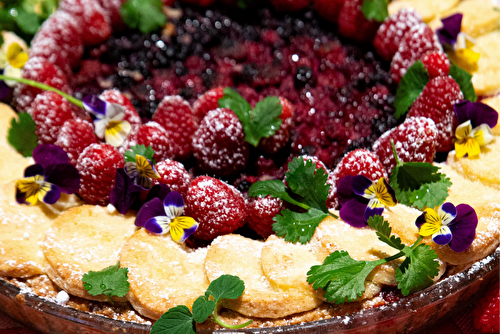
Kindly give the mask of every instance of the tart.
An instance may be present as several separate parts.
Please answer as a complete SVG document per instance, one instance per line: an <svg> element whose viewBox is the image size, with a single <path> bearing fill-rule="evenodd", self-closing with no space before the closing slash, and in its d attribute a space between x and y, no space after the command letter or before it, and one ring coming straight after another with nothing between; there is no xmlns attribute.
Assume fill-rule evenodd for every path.
<svg viewBox="0 0 500 334"><path fill-rule="evenodd" d="M94 133L90 115L55 94L21 84L15 89L13 103L19 111L28 110L36 124L40 151L55 143L67 153L66 165L75 165L80 177L78 195L65 195L56 203L30 207L13 203L19 170L34 162L20 156L2 139L0 149L16 163L2 168L2 225L0 274L16 285L35 289L46 298L98 314L106 314L108 296L91 294L83 276L118 263L128 270L129 289L125 298L114 298L113 318L148 324L178 304L190 307L220 275L236 275L246 283L241 298L223 300L221 318L227 323L241 324L252 318L254 327L301 323L353 313L390 303L388 295L395 291L398 259L376 267L364 283L364 293L344 307L329 305L320 290L312 288L306 278L311 266L320 265L332 252L346 250L357 261L378 260L398 253L380 241L371 227L354 227L337 218L327 217L319 223L307 244L292 243L262 226L288 205L279 199L248 199L248 187L257 181L283 178L292 156L302 155L306 168L310 161L316 163L317 173L326 172L331 187L326 202L332 212L339 207L339 180L353 170L372 179L387 177L395 165L386 149L380 149L389 139L396 139L398 156L406 161L432 161L437 148L443 158L450 148L438 145L440 136L451 142L452 120L446 135L440 119L423 118L414 104L404 124L394 118L395 85L409 68L405 54L414 57L417 51L398 48L392 68L365 46L349 45L331 31L334 27L309 10L289 16L267 8L253 10L250 18L231 10L208 10L182 5L163 8L169 19L162 36L139 34L124 30L119 14L120 0L105 5L93 0L87 8L79 1L65 1L34 38L24 77L50 85L83 101L86 95L100 94L100 101L119 106L126 133L120 145L103 144L104 134ZM435 244L429 236L422 240L438 254L436 281L488 256L498 247L500 226L498 164L498 134L495 127L493 141L477 160L448 156L448 165L439 165L453 184L447 201L472 204L479 219L475 238L463 253ZM146 221L139 225L143 212L127 211L134 202L120 197L128 188L118 189L120 168L125 181L128 167L156 159L158 176L139 185L166 184L185 201L185 215L197 221L178 233L163 234L164 225L156 223L154 233ZM251 109L256 110L267 95L278 95L281 117L272 135L250 148L247 128L230 109L218 108L226 86L235 87ZM478 95L494 95L500 84L484 78L497 56L492 49L498 29L493 23L474 27L474 17L465 16L482 57L471 79ZM417 221L422 212L399 203L383 215L404 244L410 245L419 237L417 228L407 220ZM429 22L439 14L461 11L474 1L447 1L431 7L433 13L422 13L423 21ZM430 28L416 20L415 36L431 39L424 52L442 52ZM134 151L136 160L124 162L123 155L139 145L151 146L154 150L147 159ZM337 26L342 35L360 42L372 37L357 34L340 18ZM6 134L7 124L15 114L2 104L0 134ZM392 8L409 6L410 1L393 1ZM453 104L464 98L459 86ZM219 328L206 320L200 328ZM43 166L41 155L34 152L35 162ZM415 138L425 143L420 146L410 145ZM44 126L48 118L58 130ZM63 111L53 118L51 108ZM339 11L348 17L347 4ZM366 27L379 25L364 19ZM471 187L478 191L463 196ZM416 15L410 10L401 15Z"/></svg>

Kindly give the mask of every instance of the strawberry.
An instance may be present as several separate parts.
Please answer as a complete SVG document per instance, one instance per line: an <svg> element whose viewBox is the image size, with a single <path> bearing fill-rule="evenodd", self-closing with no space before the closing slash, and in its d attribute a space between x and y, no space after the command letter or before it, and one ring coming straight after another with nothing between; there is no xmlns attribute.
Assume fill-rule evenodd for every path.
<svg viewBox="0 0 500 334"><path fill-rule="evenodd" d="M66 121L59 131L55 144L61 147L68 155L71 164L75 166L77 165L78 158L85 148L93 144L98 143L98 139L94 131L94 126L90 123L81 119L73 119Z"/></svg>
<svg viewBox="0 0 500 334"><path fill-rule="evenodd" d="M102 144L92 144L85 149L79 156L76 167L80 173L81 179L80 189L78 193L86 203L93 205L98 205L105 206L109 204L110 193L115 184L116 170L124 167L124 159L117 149L108 144Z"/></svg>
<svg viewBox="0 0 500 334"><path fill-rule="evenodd" d="M385 19L384 23L378 29L374 39L373 44L377 52L383 59L387 61L391 60L398 50L398 48L405 34L410 28L423 22L422 17L412 8L405 9L400 10L397 14L392 15Z"/></svg>
<svg viewBox="0 0 500 334"><path fill-rule="evenodd" d="M292 126L293 107L287 99L280 97L280 101L282 106L282 113L280 116L282 123L279 129L275 133L275 134L268 138L263 138L259 143L258 147L265 152L273 154L278 152L281 148L285 147L288 142L290 137L290 133Z"/></svg>
<svg viewBox="0 0 500 334"><path fill-rule="evenodd" d="M262 237L265 239L270 236L273 232L272 226L274 222L273 219L280 211L284 209L284 204L282 200L278 198L274 198L269 195L265 197L254 197L248 200L246 207L247 211L247 222L250 227Z"/></svg>
<svg viewBox="0 0 500 334"><path fill-rule="evenodd" d="M337 19L339 31L344 37L349 38L361 43L367 43L372 41L378 28L379 23L373 20L366 19L361 9L363 0L345 0Z"/></svg>
<svg viewBox="0 0 500 334"><path fill-rule="evenodd" d="M36 132L39 144L52 144L56 142L60 129L67 120L74 119L74 116L72 110L68 101L55 92L49 91L45 91L36 97L32 105L31 115L36 125Z"/></svg>
<svg viewBox="0 0 500 334"><path fill-rule="evenodd" d="M454 79L449 77L437 77L429 81L424 88L422 92L417 98L413 104L408 114L409 117L416 117L421 116L430 118L434 121L438 131L438 135L437 139L438 143L437 150L439 152L448 151L452 149L452 142L454 135L454 130L456 119L453 109L453 105L464 98L459 86Z"/></svg>
<svg viewBox="0 0 500 334"><path fill-rule="evenodd" d="M154 121L151 121L139 127L136 131L131 133L123 145L122 150L127 150L133 146L140 145L151 146L155 153L153 158L157 161L165 160L172 158L171 142L167 132L163 127Z"/></svg>
<svg viewBox="0 0 500 334"><path fill-rule="evenodd" d="M233 187L217 179L206 176L201 176L193 180L189 188L186 198L186 203L185 214L195 219L199 225L197 230L193 235L195 239L212 240L218 236L231 233L243 225L247 214L246 209L245 201L241 193Z"/></svg>
<svg viewBox="0 0 500 334"><path fill-rule="evenodd" d="M377 155L388 174L390 174L396 163L394 158L390 140L394 141L396 151L400 160L404 162L427 162L432 163L436 149L438 138L438 130L432 119L424 117L408 117L404 122L397 127L385 132L373 145L373 152Z"/></svg>
<svg viewBox="0 0 500 334"><path fill-rule="evenodd" d="M193 154L197 161L201 169L207 173L211 173L222 176L227 176L239 172L245 168L249 152L248 145L245 140L245 135L241 124L237 116L229 109L223 108L219 108L209 112L203 119L200 125L193 136Z"/></svg>
<svg viewBox="0 0 500 334"><path fill-rule="evenodd" d="M302 10L308 6L310 4L311 0L270 0L271 4L280 12L294 12Z"/></svg>
<svg viewBox="0 0 500 334"><path fill-rule="evenodd" d="M476 305L474 312L474 326L482 333L500 333L500 295L499 284L497 280L497 283L491 286L488 290L486 294Z"/></svg>
<svg viewBox="0 0 500 334"><path fill-rule="evenodd" d="M193 135L196 130L196 126L194 116L190 104L180 96L166 96L158 106L152 118L152 120L161 125L167 132L172 145L172 154L175 159L180 160L187 160L192 154L192 146L191 146Z"/></svg>
<svg viewBox="0 0 500 334"><path fill-rule="evenodd" d="M407 70L414 62L422 57L426 53L432 51L443 51L436 36L430 27L423 23L411 27L406 33L405 33L397 51L391 63L391 76L397 84L405 74Z"/></svg>
<svg viewBox="0 0 500 334"><path fill-rule="evenodd" d="M193 111L196 118L200 121L204 118L209 111L213 110L218 108L218 103L219 99L223 97L224 93L223 92L224 87L218 87L209 90L198 98L193 105Z"/></svg>
<svg viewBox="0 0 500 334"><path fill-rule="evenodd" d="M336 22L341 9L344 2L344 0L314 0L314 7L317 13L322 17L330 22Z"/></svg>
<svg viewBox="0 0 500 334"><path fill-rule="evenodd" d="M172 191L176 191L180 193L185 197L187 194L189 186L192 180L189 174L181 163L173 160L168 159L158 162L155 167L161 178L153 180L154 184L162 183L168 185Z"/></svg>
<svg viewBox="0 0 500 334"><path fill-rule="evenodd" d="M424 54L420 60L422 61L428 73L430 79L440 76L448 76L451 64L446 54L442 52L438 51L432 51Z"/></svg>
<svg viewBox="0 0 500 334"><path fill-rule="evenodd" d="M117 89L110 89L112 90L107 90L103 92L100 96L100 98L110 103L118 104L124 107L125 111L125 115L124 120L128 121L131 125L133 130L135 130L142 125L141 119L135 108L130 100Z"/></svg>

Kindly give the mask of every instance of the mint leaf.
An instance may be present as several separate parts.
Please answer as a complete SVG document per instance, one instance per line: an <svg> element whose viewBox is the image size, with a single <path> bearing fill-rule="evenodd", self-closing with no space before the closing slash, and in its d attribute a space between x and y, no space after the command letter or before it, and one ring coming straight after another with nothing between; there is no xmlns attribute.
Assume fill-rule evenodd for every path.
<svg viewBox="0 0 500 334"><path fill-rule="evenodd" d="M467 72L454 63L453 62L450 68L449 74L459 85L461 90L464 95L464 98L472 102L477 102L477 96L471 81L472 75Z"/></svg>
<svg viewBox="0 0 500 334"><path fill-rule="evenodd" d="M31 116L27 113L19 113L18 116L19 121L12 117L11 123L11 127L9 128L7 138L9 143L19 152L25 157L32 156L33 151L37 146L38 142L38 138L35 132L36 130L36 125Z"/></svg>
<svg viewBox="0 0 500 334"><path fill-rule="evenodd" d="M440 181L433 183L428 183L424 184L417 190L412 193L409 201L411 205L421 210L425 207L429 207L432 208L442 204L448 196L448 188L451 187L452 183L448 177L444 174L439 173L440 177Z"/></svg>
<svg viewBox="0 0 500 334"><path fill-rule="evenodd" d="M411 293L425 288L431 285L434 281L430 278L437 276L439 272L439 264L436 253L428 245L420 244L415 249L405 246L402 250L407 257L401 266L396 270L396 280L398 283L398 287L405 296L409 295Z"/></svg>
<svg viewBox="0 0 500 334"><path fill-rule="evenodd" d="M119 268L120 264L119 261L117 265L111 266L100 271L90 271L83 275L82 281L83 281L85 290L93 296L104 294L112 301L112 296L123 297L129 292L128 272L128 268Z"/></svg>
<svg viewBox="0 0 500 334"><path fill-rule="evenodd" d="M210 283L205 295L207 297L212 296L216 302L222 299L237 299L243 294L245 287L244 283L239 277L230 275L222 275Z"/></svg>
<svg viewBox="0 0 500 334"><path fill-rule="evenodd" d="M418 97L429 80L429 77L425 68L422 62L418 60L408 69L405 75L402 79L397 89L395 100L395 117L399 119L401 117L406 114L406 113L416 99Z"/></svg>
<svg viewBox="0 0 500 334"><path fill-rule="evenodd" d="M273 225L273 229L278 236L285 236L285 241L294 242L298 241L303 244L304 244L310 241L314 233L316 228L322 220L328 216L329 214L315 208L311 208L307 213L298 213L287 209L283 210L272 219L276 222Z"/></svg>
<svg viewBox="0 0 500 334"><path fill-rule="evenodd" d="M393 171L390 178L392 183L393 178L398 184L398 188L404 190L416 190L420 188L422 184L436 182L440 180L440 176L437 172L439 168L429 163L423 162L408 162L400 166L396 166Z"/></svg>
<svg viewBox="0 0 500 334"><path fill-rule="evenodd" d="M124 23L131 28L134 29L138 28L142 33L148 34L165 26L166 22L166 17L163 13L163 6L161 0L129 0L122 5L120 12L122 16Z"/></svg>
<svg viewBox="0 0 500 334"><path fill-rule="evenodd" d="M366 278L375 267L386 262L385 260L371 261L359 261L352 259L346 251L335 251L326 257L322 265L311 267L307 274L307 280L309 284L313 284L314 289L322 288L326 292L325 295L326 300L338 304L354 301L362 295L365 290L365 282Z"/></svg>
<svg viewBox="0 0 500 334"><path fill-rule="evenodd" d="M150 161L155 166L156 162L154 158L155 151L153 150L151 146L146 147L145 145L138 145L130 147L130 150L126 151L124 155L125 159L125 162L135 162L135 156L138 155L143 156Z"/></svg>
<svg viewBox="0 0 500 334"><path fill-rule="evenodd" d="M405 246L402 242L400 238L391 235L392 229L387 221L381 216L376 215L368 218L368 225L375 230L379 240L398 250L402 250Z"/></svg>
<svg viewBox="0 0 500 334"><path fill-rule="evenodd" d="M195 322L189 308L183 305L179 305L175 307L170 309L160 317L160 319L153 324L150 334L196 334Z"/></svg>
<svg viewBox="0 0 500 334"><path fill-rule="evenodd" d="M382 22L389 16L388 9L388 0L364 0L362 7L362 12L367 20L374 20L378 22Z"/></svg>
<svg viewBox="0 0 500 334"><path fill-rule="evenodd" d="M210 300L205 296L199 296L195 301L192 308L193 310L193 318L195 322L199 323L203 323L214 311L216 306L216 302L212 300Z"/></svg>
<svg viewBox="0 0 500 334"><path fill-rule="evenodd" d="M259 181L251 185L248 191L248 196L251 197L262 196L264 197L268 195L275 198L279 198L290 203L291 204L296 205L307 210L311 207L307 205L292 198L288 192L289 190L285 184L280 180L268 180L266 181Z"/></svg>

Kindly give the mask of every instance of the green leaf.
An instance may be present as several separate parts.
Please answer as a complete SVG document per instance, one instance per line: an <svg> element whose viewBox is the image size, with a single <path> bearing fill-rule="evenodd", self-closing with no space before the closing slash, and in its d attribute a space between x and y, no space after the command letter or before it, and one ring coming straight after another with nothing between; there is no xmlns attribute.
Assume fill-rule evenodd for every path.
<svg viewBox="0 0 500 334"><path fill-rule="evenodd" d="M440 168L429 163L423 162L408 162L399 167L395 167L391 175L390 179L396 181L399 189L404 190L418 190L423 184L437 182L441 180L440 173L436 173Z"/></svg>
<svg viewBox="0 0 500 334"><path fill-rule="evenodd" d="M322 265L311 267L307 274L307 280L309 284L313 284L314 289L321 288L325 290L325 297L327 301L339 304L355 300L361 296L365 290L365 281L367 277L374 268L379 265L385 263L385 260L371 261L359 261L352 259L346 251L335 251L326 257Z"/></svg>
<svg viewBox="0 0 500 334"><path fill-rule="evenodd" d="M166 22L166 17L163 13L163 6L161 0L129 0L122 5L120 12L122 16L124 23L132 29L138 28L142 33L148 34L165 26Z"/></svg>
<svg viewBox="0 0 500 334"><path fill-rule="evenodd" d="M308 205L298 201L291 197L285 184L280 180L268 180L266 181L259 181L251 185L248 191L248 196L251 197L262 196L264 197L268 195L275 198L279 198L290 203L291 204L296 205L307 210L311 207Z"/></svg>
<svg viewBox="0 0 500 334"><path fill-rule="evenodd" d="M272 219L276 222L273 225L273 229L278 236L284 236L286 241L292 242L294 243L298 241L303 244L304 244L310 241L314 233L316 228L322 220L328 216L329 214L315 208L311 208L307 213L298 213L287 209L283 210Z"/></svg>
<svg viewBox="0 0 500 334"><path fill-rule="evenodd" d="M207 297L212 296L216 302L222 299L237 299L243 294L245 287L244 283L239 277L230 275L222 275L210 283L205 295Z"/></svg>
<svg viewBox="0 0 500 334"><path fill-rule="evenodd" d="M112 302L112 296L123 297L129 292L128 272L128 268L119 268L120 264L119 261L117 265L111 266L100 271L90 271L83 275L82 281L83 281L85 290L87 290L89 294L95 296L103 294L107 296Z"/></svg>
<svg viewBox="0 0 500 334"><path fill-rule="evenodd" d="M391 235L392 230L388 222L381 216L376 215L368 218L368 225L375 230L379 240L398 250L402 250L405 246L402 242L400 238Z"/></svg>
<svg viewBox="0 0 500 334"><path fill-rule="evenodd" d="M38 15L33 12L29 12L25 10L21 9L18 9L18 15L16 18L16 22L18 26L24 33L31 34L35 34L40 26L41 24Z"/></svg>
<svg viewBox="0 0 500 334"><path fill-rule="evenodd" d="M153 325L150 334L196 334L195 322L189 308L183 305L179 305L175 307L170 309L159 318Z"/></svg>
<svg viewBox="0 0 500 334"><path fill-rule="evenodd" d="M205 296L201 296L197 298L193 304L193 318L195 322L200 323L201 323L208 319L208 318L214 311L216 306L216 302L212 300L210 300Z"/></svg>
<svg viewBox="0 0 500 334"><path fill-rule="evenodd" d="M415 191L411 194L410 201L411 205L421 210L425 207L432 208L443 204L448 196L448 190L452 183L448 177L444 174L439 173L440 177L440 181L439 182L423 184L419 189Z"/></svg>
<svg viewBox="0 0 500 334"><path fill-rule="evenodd" d="M14 117L11 121L11 126L8 131L8 135L7 138L9 143L19 152L25 157L32 156L33 151L36 147L38 142L38 138L35 132L36 130L36 125L31 116L27 113L18 113L19 122Z"/></svg>
<svg viewBox="0 0 500 334"><path fill-rule="evenodd" d="M369 20L374 20L378 22L382 22L389 16L388 9L388 0L363 0L362 11L365 17Z"/></svg>
<svg viewBox="0 0 500 334"><path fill-rule="evenodd" d="M156 163L154 156L155 152L151 146L146 147L145 145L136 145L131 147L130 146L130 150L126 151L124 155L125 159L125 162L135 162L135 156L138 155L143 156L149 160L150 160L153 165L157 164Z"/></svg>
<svg viewBox="0 0 500 334"><path fill-rule="evenodd" d="M405 75L402 79L397 89L395 100L395 108L396 110L395 117L399 119L401 117L406 114L406 113L417 97L418 97L429 80L429 77L425 68L422 62L418 60L408 69Z"/></svg>
<svg viewBox="0 0 500 334"><path fill-rule="evenodd" d="M419 244L415 249L405 246L402 251L404 252L407 258L400 267L396 270L396 280L398 283L398 287L405 296L409 295L409 294L423 289L431 285L433 282L432 278L438 275L439 271L439 264L436 253L427 245L423 244Z"/></svg>
<svg viewBox="0 0 500 334"><path fill-rule="evenodd" d="M472 102L477 102L477 96L471 81L472 75L467 72L454 63L453 62L450 68L449 74L459 85L461 90L464 95L464 98Z"/></svg>
<svg viewBox="0 0 500 334"><path fill-rule="evenodd" d="M237 116L242 124L250 121L250 114L251 106L242 96L232 89L227 87L228 88L224 88L223 93L224 93L223 97L219 99L218 103L220 108L227 108L232 110Z"/></svg>

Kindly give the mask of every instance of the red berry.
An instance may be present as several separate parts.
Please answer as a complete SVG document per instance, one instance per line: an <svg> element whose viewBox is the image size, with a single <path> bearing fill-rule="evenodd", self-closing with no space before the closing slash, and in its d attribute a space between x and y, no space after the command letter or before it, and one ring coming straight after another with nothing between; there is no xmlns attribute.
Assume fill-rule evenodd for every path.
<svg viewBox="0 0 500 334"><path fill-rule="evenodd" d="M336 22L341 9L344 2L344 0L314 0L314 7L317 13L322 17L330 22Z"/></svg>
<svg viewBox="0 0 500 334"><path fill-rule="evenodd" d="M422 57L426 53L430 51L443 51L436 36L430 27L423 23L411 27L407 32L406 32L392 61L391 66L391 74L394 81L398 83L405 74L407 70L414 62Z"/></svg>
<svg viewBox="0 0 500 334"><path fill-rule="evenodd" d="M454 79L449 77L437 77L429 81L424 88L422 92L414 102L407 116L421 116L430 118L434 121L438 131L437 142L438 140L437 151L439 152L452 150L452 141L454 137L454 123L456 119L453 109L453 105L464 98L459 86Z"/></svg>
<svg viewBox="0 0 500 334"><path fill-rule="evenodd" d="M476 305L474 313L474 324L476 328L482 333L500 333L500 297L499 282L491 286L485 295Z"/></svg>
<svg viewBox="0 0 500 334"><path fill-rule="evenodd" d="M204 118L209 111L213 110L218 108L218 103L219 99L223 97L224 93L223 92L224 87L218 87L209 90L198 98L193 105L193 111L196 118L200 121Z"/></svg>
<svg viewBox="0 0 500 334"><path fill-rule="evenodd" d="M231 233L243 225L246 217L246 208L245 201L241 193L233 187L217 179L206 176L200 176L191 183L186 199L186 206L185 211L186 215L194 218L199 224L197 231L193 235L195 239L212 240L218 236Z"/></svg>
<svg viewBox="0 0 500 334"><path fill-rule="evenodd" d="M172 154L175 159L180 160L187 160L192 154L192 141L193 135L196 130L196 124L190 104L180 96L166 96L159 105L151 119L161 125L167 132L172 145Z"/></svg>
<svg viewBox="0 0 500 334"><path fill-rule="evenodd" d="M290 138L290 134L292 126L293 107L287 99L280 97L280 101L283 109L280 118L283 121L280 127L275 133L275 134L268 138L262 138L260 142L258 147L265 152L273 154L278 152L281 148L285 147L288 142Z"/></svg>
<svg viewBox="0 0 500 334"><path fill-rule="evenodd" d="M278 11L283 12L294 12L302 10L308 6L310 4L311 0L270 0L272 4Z"/></svg>
<svg viewBox="0 0 500 334"><path fill-rule="evenodd" d="M412 27L421 23L423 23L421 16L412 8L405 9L400 10L398 13L386 18L384 22L377 31L373 44L377 52L383 59L387 61L391 60L396 53L405 33Z"/></svg>
<svg viewBox="0 0 500 334"><path fill-rule="evenodd" d="M284 205L282 200L277 198L273 198L269 195L263 198L261 197L254 197L248 200L246 208L247 208L247 224L264 239L270 236L273 232L272 226L274 222L273 219L280 211L284 209Z"/></svg>
<svg viewBox="0 0 500 334"><path fill-rule="evenodd" d="M73 119L65 122L60 130L55 144L61 147L68 155L71 164L76 166L78 158L85 148L93 144L98 143L98 139L95 134L93 125L85 120L79 119Z"/></svg>
<svg viewBox="0 0 500 334"><path fill-rule="evenodd" d="M186 197L190 184L192 180L189 174L181 163L176 161L167 159L159 162L155 165L156 170L157 170L161 177L160 179L153 179L154 184L162 183L168 185L172 191L176 191L182 194L184 198Z"/></svg>
<svg viewBox="0 0 500 334"><path fill-rule="evenodd" d="M377 30L379 23L373 20L367 20L361 9L363 0L345 0L337 19L338 23L339 32L345 37L353 39L358 42L363 43L371 42Z"/></svg>
<svg viewBox="0 0 500 334"><path fill-rule="evenodd" d="M185 2L193 5L197 5L203 7L207 7L212 5L215 1L216 0L182 0Z"/></svg>
<svg viewBox="0 0 500 334"><path fill-rule="evenodd" d="M390 140L394 141L396 151L400 160L404 162L427 162L432 163L436 149L438 135L438 131L434 123L430 118L422 117L408 117L401 125L384 133L373 145L373 151L379 158L386 171L390 174L396 163L394 158Z"/></svg>
<svg viewBox="0 0 500 334"><path fill-rule="evenodd" d="M200 125L194 135L192 144L193 148L193 154L197 161L201 169L207 173L211 173L222 176L234 174L241 171L245 168L249 152L248 145L245 140L245 136L242 126L234 112L229 109L224 108L222 109L218 108L209 112L203 119Z"/></svg>
<svg viewBox="0 0 500 334"><path fill-rule="evenodd" d="M424 56L422 56L421 60L426 68L430 79L440 76L448 76L451 64L446 54L442 52L438 51L427 52Z"/></svg>
<svg viewBox="0 0 500 334"><path fill-rule="evenodd" d="M120 13L121 8L122 4L126 2L126 0L99 0L99 2L107 16L109 17L112 27L119 30L124 28L122 17Z"/></svg>
<svg viewBox="0 0 500 334"><path fill-rule="evenodd" d="M109 199L110 193L115 184L116 170L124 167L124 159L117 149L108 144L92 144L85 149L80 155L76 167L80 173L81 181L80 189L78 193L86 203L93 205L98 205L105 206L109 204Z"/></svg>
<svg viewBox="0 0 500 334"><path fill-rule="evenodd" d="M162 0L163 5L166 6L172 6L175 2L175 0Z"/></svg>
<svg viewBox="0 0 500 334"><path fill-rule="evenodd" d="M61 70L63 71L66 76L72 75L72 71L71 66L69 61L69 57L66 52L64 52L63 48L56 44L56 41L50 38L46 39L40 39L35 43L32 44L29 53L29 57L36 57L44 59L49 62L57 66Z"/></svg>
<svg viewBox="0 0 500 334"><path fill-rule="evenodd" d="M118 104L124 107L125 111L125 115L124 120L128 121L131 125L133 130L135 130L142 125L141 119L135 108L129 99L118 90L116 89L110 89L112 90L107 90L103 92L100 96L100 98L110 103Z"/></svg>
<svg viewBox="0 0 500 334"><path fill-rule="evenodd" d="M154 121L151 121L139 127L137 131L131 133L123 145L123 150L128 150L130 147L138 145L151 146L155 152L154 157L156 161L166 160L172 158L171 142L167 132L163 127Z"/></svg>
<svg viewBox="0 0 500 334"><path fill-rule="evenodd" d="M74 116L72 110L68 101L55 92L49 91L45 91L41 94L37 95L32 105L31 115L36 125L36 132L39 144L52 144L56 142L60 129L67 120L74 119Z"/></svg>

